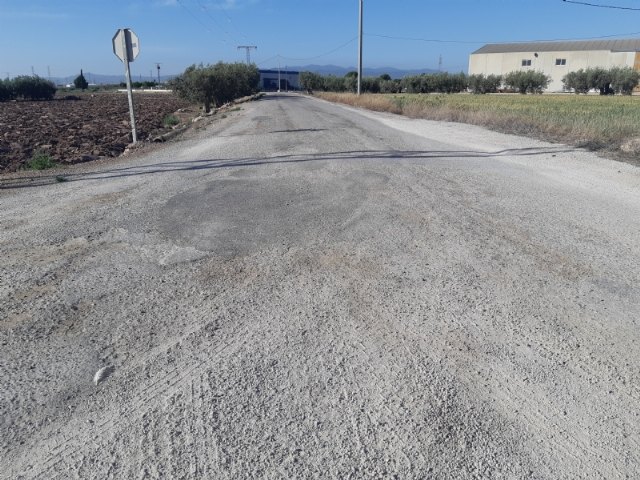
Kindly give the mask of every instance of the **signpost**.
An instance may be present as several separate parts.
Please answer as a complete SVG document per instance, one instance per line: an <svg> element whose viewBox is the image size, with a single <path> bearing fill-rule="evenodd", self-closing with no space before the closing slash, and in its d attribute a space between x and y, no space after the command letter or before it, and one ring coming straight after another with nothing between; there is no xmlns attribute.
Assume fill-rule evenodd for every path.
<svg viewBox="0 0 640 480"><path fill-rule="evenodd" d="M114 54L124 63L128 96L132 132L133 144L137 143L137 136L134 111L129 63L135 60L138 55L140 50L138 37L132 30L125 28L117 31L112 40Z"/></svg>

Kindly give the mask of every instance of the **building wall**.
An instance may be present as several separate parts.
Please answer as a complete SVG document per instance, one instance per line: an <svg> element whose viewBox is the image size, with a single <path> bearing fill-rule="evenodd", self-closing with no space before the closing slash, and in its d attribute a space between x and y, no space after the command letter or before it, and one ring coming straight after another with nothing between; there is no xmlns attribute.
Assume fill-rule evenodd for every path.
<svg viewBox="0 0 640 480"><path fill-rule="evenodd" d="M636 64L640 65L640 57L636 63L636 52L584 51L560 51L556 52L528 52L508 53L470 54L469 69L469 74L504 75L516 70L535 70L543 72L552 78L547 91L552 92L559 92L563 90L562 78L569 72L589 68L598 67L607 68L628 66L633 68ZM556 65L557 59L567 60L565 65ZM531 60L531 66L522 65L523 60Z"/></svg>
<svg viewBox="0 0 640 480"><path fill-rule="evenodd" d="M293 90L300 90L299 76L299 72L282 70L279 73L278 70L260 70L260 88L264 91L274 91L278 90L278 81L280 78L280 91Z"/></svg>

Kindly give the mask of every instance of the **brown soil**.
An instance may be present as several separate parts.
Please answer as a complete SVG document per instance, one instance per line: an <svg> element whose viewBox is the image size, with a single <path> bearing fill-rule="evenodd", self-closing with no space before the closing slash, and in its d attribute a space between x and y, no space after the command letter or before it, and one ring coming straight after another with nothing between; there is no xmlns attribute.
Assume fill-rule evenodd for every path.
<svg viewBox="0 0 640 480"><path fill-rule="evenodd" d="M104 157L113 157L121 155L132 140L127 94L123 93L94 93L56 99L52 101L24 101L0 103L0 172L9 172L21 169L36 152L47 153L55 161L61 163L78 163ZM171 128L164 127L163 120L167 114L174 114L181 120L196 114L197 110L186 102L171 94L158 93L134 94L138 140L146 141Z"/></svg>

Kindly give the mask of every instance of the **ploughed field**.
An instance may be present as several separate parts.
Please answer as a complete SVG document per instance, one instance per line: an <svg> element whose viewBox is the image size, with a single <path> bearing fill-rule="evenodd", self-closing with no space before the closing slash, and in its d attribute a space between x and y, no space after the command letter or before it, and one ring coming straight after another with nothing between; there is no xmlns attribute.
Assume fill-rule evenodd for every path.
<svg viewBox="0 0 640 480"><path fill-rule="evenodd" d="M0 172L16 171L21 168L38 152L46 153L55 161L62 164L83 162L103 157L118 157L132 140L128 102L126 93L115 92L89 94L60 98L50 101L21 101L0 103ZM146 140L166 129L163 124L164 117L190 105L173 94L157 93L134 94L138 140Z"/></svg>

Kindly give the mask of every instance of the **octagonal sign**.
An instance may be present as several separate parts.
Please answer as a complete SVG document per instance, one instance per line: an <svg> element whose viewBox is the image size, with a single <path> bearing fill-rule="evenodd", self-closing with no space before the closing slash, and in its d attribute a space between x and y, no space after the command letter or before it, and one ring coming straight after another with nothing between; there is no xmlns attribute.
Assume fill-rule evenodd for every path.
<svg viewBox="0 0 640 480"><path fill-rule="evenodd" d="M112 41L114 54L123 62L133 62L138 55L140 50L139 45L139 40L136 34L131 29L126 28L124 29L119 29L114 36Z"/></svg>

